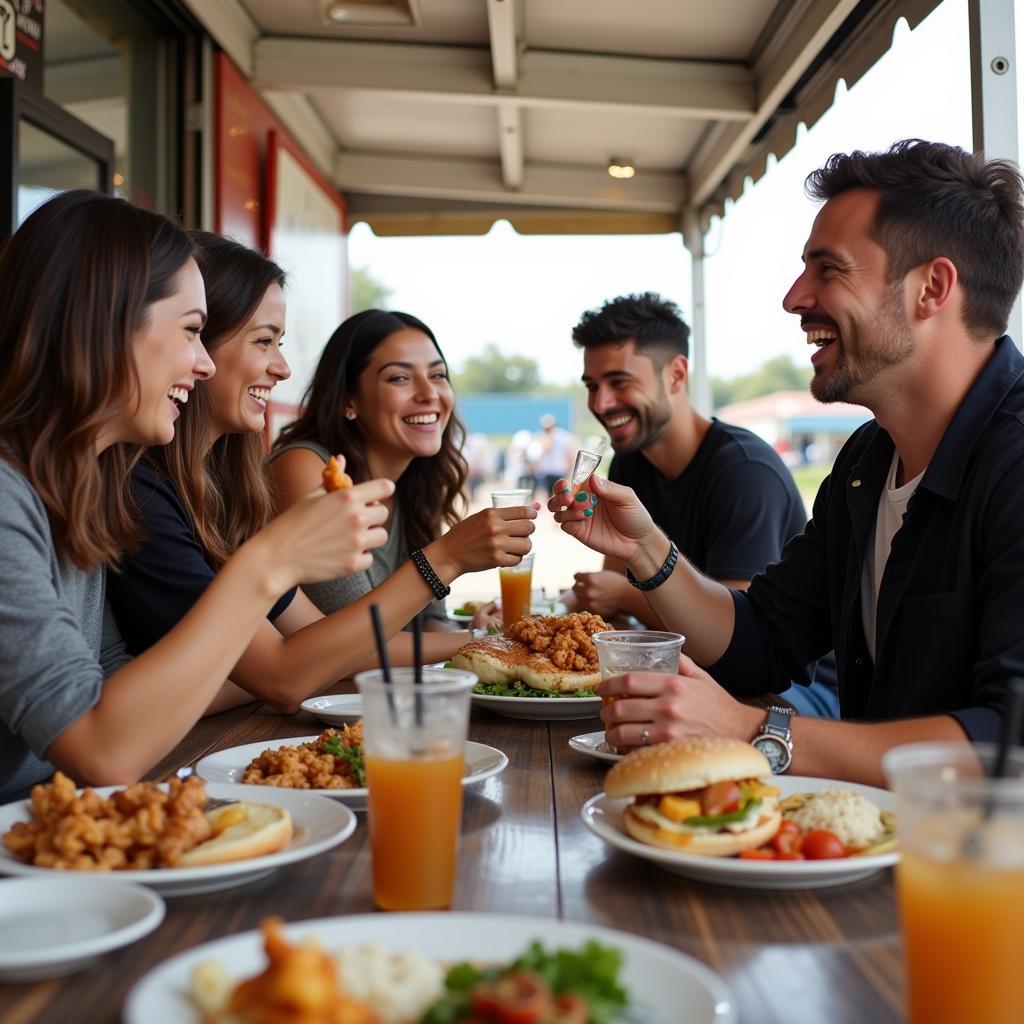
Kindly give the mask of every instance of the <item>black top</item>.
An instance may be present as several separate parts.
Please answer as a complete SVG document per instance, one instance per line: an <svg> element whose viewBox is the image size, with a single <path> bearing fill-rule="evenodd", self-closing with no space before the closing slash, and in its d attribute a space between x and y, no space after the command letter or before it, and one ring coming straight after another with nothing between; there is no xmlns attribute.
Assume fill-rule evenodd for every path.
<svg viewBox="0 0 1024 1024"><path fill-rule="evenodd" d="M803 530L806 523L805 508L795 482L776 452L758 436L743 428L714 420L688 465L678 477L667 480L640 451L614 456L609 472L610 480L632 487L659 526L700 571L718 580L748 580L778 558L786 541Z"/></svg>
<svg viewBox="0 0 1024 1024"><path fill-rule="evenodd" d="M137 550L124 558L119 572L108 573L107 594L126 645L132 656L141 653L161 638L185 615L215 577L216 572L206 560L187 511L173 482L148 463L139 463L134 469L131 480L132 493L141 511L143 539ZM294 587L276 603L267 616L272 622L287 608L295 594Z"/></svg>
<svg viewBox="0 0 1024 1024"><path fill-rule="evenodd" d="M952 713L973 740L997 740L1000 731L1008 678L1024 671L1024 358L1005 335L958 408L908 506L883 574L878 596L876 660L872 662L864 636L861 611L862 568L895 447L890 437L874 420L860 428L844 446L815 500L813 515L804 533L790 542L782 560L754 579L748 592L733 592L737 619L730 647L710 671L738 694L768 694L833 645L837 655L842 718L873 720Z"/></svg>

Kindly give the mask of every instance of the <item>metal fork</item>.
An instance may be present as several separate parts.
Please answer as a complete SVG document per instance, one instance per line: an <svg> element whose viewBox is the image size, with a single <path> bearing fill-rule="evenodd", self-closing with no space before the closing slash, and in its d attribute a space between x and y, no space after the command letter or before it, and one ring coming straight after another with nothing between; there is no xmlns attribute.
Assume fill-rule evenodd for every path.
<svg viewBox="0 0 1024 1024"><path fill-rule="evenodd" d="M240 802L236 800L232 800L215 798L208 796L207 801L203 809L205 811L215 810L221 807L233 805ZM182 781L184 781L196 774L194 766L189 765L178 769L175 773L175 777Z"/></svg>

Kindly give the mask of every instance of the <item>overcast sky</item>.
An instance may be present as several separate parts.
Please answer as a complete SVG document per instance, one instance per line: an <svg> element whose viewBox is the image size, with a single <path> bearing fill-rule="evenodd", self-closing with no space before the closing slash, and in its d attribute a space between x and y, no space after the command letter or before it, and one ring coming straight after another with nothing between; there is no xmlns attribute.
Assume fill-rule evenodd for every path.
<svg viewBox="0 0 1024 1024"><path fill-rule="evenodd" d="M914 136L971 147L970 86L966 0L947 0L912 33L900 22L892 49L848 93L841 82L835 104L810 131L801 130L797 145L711 227L706 268L709 365L711 375L729 377L752 370L768 358L784 352L802 363L810 359L795 318L784 313L779 302L800 269L800 254L816 208L802 193L803 178L835 151L884 149L897 139ZM690 261L679 235L594 237L520 236L504 221L484 237L378 239L361 223L350 235L351 264L366 267L392 290L392 307L416 314L432 326L455 369L487 342L536 358L545 380L561 383L579 380L580 360L569 335L581 312L617 294L653 289L678 302L688 317L691 308Z"/></svg>

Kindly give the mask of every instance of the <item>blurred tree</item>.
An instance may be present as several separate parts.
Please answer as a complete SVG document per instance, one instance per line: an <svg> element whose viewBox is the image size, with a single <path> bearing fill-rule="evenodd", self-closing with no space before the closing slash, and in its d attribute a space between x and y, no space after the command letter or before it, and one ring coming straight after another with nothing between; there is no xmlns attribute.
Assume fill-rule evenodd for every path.
<svg viewBox="0 0 1024 1024"><path fill-rule="evenodd" d="M540 375L537 361L521 355L508 356L501 352L492 341L484 349L480 355L468 357L465 362L462 371L453 375L453 384L457 392L468 393L495 392L527 392L537 390L540 386Z"/></svg>
<svg viewBox="0 0 1024 1024"><path fill-rule="evenodd" d="M757 371L729 379L712 378L712 399L715 408L782 390L807 390L810 375L807 367L796 364L789 356L780 355L767 360Z"/></svg>
<svg viewBox="0 0 1024 1024"><path fill-rule="evenodd" d="M364 267L352 268L351 275L352 303L350 308L353 314L372 308L388 309L392 290L382 282L373 277L368 268Z"/></svg>

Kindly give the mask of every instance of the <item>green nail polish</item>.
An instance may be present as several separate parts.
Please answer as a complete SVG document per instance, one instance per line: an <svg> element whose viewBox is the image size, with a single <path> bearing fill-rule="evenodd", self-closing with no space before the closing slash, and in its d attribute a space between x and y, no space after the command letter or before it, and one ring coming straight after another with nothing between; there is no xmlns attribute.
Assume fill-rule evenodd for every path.
<svg viewBox="0 0 1024 1024"><path fill-rule="evenodd" d="M598 497L595 495L591 495L591 505L595 507L598 503Z"/></svg>
<svg viewBox="0 0 1024 1024"><path fill-rule="evenodd" d="M559 492L561 494L570 494L571 490L568 488L565 489Z"/></svg>
<svg viewBox="0 0 1024 1024"><path fill-rule="evenodd" d="M583 516L588 518L593 516L593 508L588 508L583 510Z"/></svg>
<svg viewBox="0 0 1024 1024"><path fill-rule="evenodd" d="M589 496L587 492L581 491L576 494L576 501L583 502L587 500Z"/></svg>

